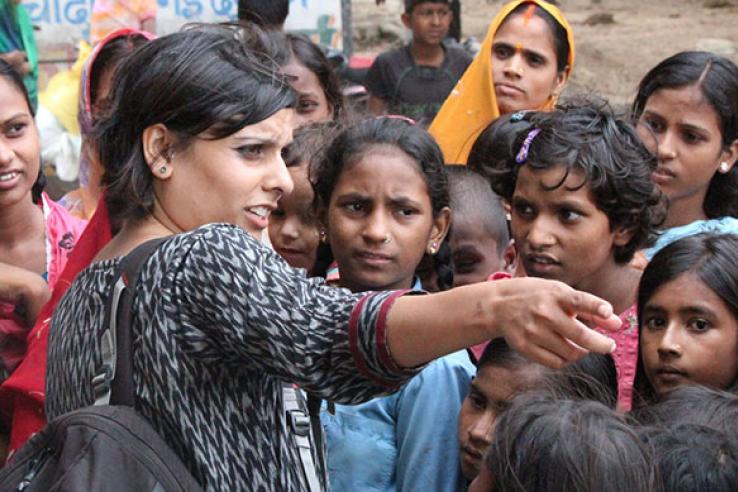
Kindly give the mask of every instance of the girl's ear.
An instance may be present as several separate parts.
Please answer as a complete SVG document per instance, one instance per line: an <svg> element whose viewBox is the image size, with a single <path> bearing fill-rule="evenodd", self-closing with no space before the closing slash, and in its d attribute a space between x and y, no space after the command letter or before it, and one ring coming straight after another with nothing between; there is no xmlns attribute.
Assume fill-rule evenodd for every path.
<svg viewBox="0 0 738 492"><path fill-rule="evenodd" d="M321 203L316 203L315 208L315 212L317 219L318 223L319 237L322 243L328 244L329 240L328 233L328 226L327 228L328 220L327 208Z"/></svg>
<svg viewBox="0 0 738 492"><path fill-rule="evenodd" d="M728 148L721 153L720 159L720 163L721 167L718 168L718 171L724 174L731 170L738 160L738 138L732 142ZM722 165L724 162L728 167Z"/></svg>
<svg viewBox="0 0 738 492"><path fill-rule="evenodd" d="M443 241L446 237L450 228L451 222L451 209L448 207L444 207L434 219L426 250L432 255L438 252L438 250Z"/></svg>
<svg viewBox="0 0 738 492"><path fill-rule="evenodd" d="M503 271L511 274L512 275L516 272L517 268L518 260L517 250L513 239L511 239L508 244L505 248L503 254L504 267Z"/></svg>
<svg viewBox="0 0 738 492"><path fill-rule="evenodd" d="M160 179L168 179L171 175L173 171L172 161L173 155L173 138L166 126L159 123L145 128L142 135L142 142L144 157L153 176Z"/></svg>

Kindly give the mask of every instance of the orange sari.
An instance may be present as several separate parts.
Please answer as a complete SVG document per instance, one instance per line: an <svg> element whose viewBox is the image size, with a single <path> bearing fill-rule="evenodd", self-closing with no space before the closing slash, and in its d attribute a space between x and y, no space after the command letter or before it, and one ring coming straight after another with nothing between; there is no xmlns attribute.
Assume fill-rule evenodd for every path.
<svg viewBox="0 0 738 492"><path fill-rule="evenodd" d="M480 133L500 115L496 99L492 69L492 45L496 32L510 13L521 4L528 3L535 4L546 11L566 30L569 47L569 56L566 74L568 78L574 66L575 48L572 29L558 8L543 0L514 0L503 7L492 22L478 54L466 71L444 103L429 129L443 151L446 163L466 164L470 150ZM552 109L556 102L555 98L549 98L543 107L529 109L547 110Z"/></svg>

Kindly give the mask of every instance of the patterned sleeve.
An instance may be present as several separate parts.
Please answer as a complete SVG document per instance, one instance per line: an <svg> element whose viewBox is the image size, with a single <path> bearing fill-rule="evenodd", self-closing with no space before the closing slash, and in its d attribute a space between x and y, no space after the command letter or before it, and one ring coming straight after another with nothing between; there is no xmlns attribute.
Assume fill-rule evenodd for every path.
<svg viewBox="0 0 738 492"><path fill-rule="evenodd" d="M292 269L280 257L239 229L231 226L216 225L205 227L190 236L185 245L180 243L182 262L174 269L170 290L171 304L180 318L177 326L185 348L192 354L221 363L235 364L254 371L262 371L297 384L321 397L344 403L357 403L397 388L421 368L403 369L394 362L386 344L386 318L391 305L402 292L355 294L325 285L322 280L306 278L303 270Z"/></svg>

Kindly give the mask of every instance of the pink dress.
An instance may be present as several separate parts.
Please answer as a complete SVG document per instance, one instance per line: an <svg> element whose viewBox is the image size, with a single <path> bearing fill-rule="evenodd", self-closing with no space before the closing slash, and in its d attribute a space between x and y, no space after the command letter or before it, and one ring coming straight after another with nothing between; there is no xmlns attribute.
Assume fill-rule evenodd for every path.
<svg viewBox="0 0 738 492"><path fill-rule="evenodd" d="M618 406L621 411L630 411L632 405L634 381L638 356L638 330L637 307L635 304L619 315L622 322L620 329L615 332L600 328L594 328L599 332L614 340L617 346L612 355L616 366L618 382Z"/></svg>

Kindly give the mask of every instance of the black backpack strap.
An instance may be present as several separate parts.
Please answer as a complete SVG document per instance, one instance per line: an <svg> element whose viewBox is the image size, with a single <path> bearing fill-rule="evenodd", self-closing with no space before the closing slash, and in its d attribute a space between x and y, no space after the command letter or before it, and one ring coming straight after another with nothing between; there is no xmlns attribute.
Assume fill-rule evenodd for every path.
<svg viewBox="0 0 738 492"><path fill-rule="evenodd" d="M135 248L119 264L113 291L107 298L104 320L105 330L102 335L101 346L102 365L92 380L95 397L95 405L104 405L115 404L134 407L134 393L132 371L132 338L131 333L133 300L135 295L135 289L142 266L162 242L169 238L165 237L148 241Z"/></svg>

